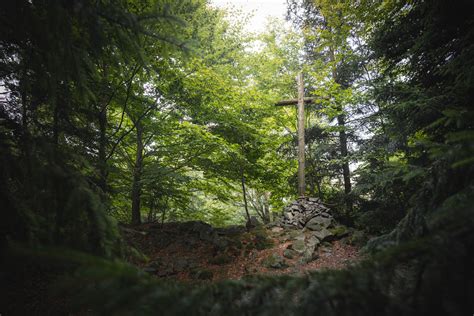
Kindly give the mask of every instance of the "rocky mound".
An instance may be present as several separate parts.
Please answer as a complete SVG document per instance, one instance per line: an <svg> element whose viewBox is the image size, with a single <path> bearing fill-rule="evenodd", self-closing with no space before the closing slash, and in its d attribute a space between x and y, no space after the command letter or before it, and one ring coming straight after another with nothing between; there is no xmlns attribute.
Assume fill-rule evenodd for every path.
<svg viewBox="0 0 474 316"><path fill-rule="evenodd" d="M328 221L324 215L312 217L303 228L292 226L259 225L249 231L244 226L233 226L222 228L217 228L199 221L161 224L154 223L137 226L122 226L122 233L129 246L128 261L140 267L145 271L159 278L167 278L195 282L205 280L239 279L245 276L259 274L299 274L322 268L342 268L352 261L357 260L357 247L351 242L350 237L339 240L341 236L345 236L347 229L342 228L332 220Z"/></svg>
<svg viewBox="0 0 474 316"><path fill-rule="evenodd" d="M281 219L272 230L275 232L281 232L283 238L290 243L284 253L284 256L290 258L299 257L302 263L308 263L318 258L318 248L326 242L326 246L330 242L347 236L351 232L344 226L338 224L330 213L330 209L325 206L318 198L306 197L301 197L294 201L284 208L283 215Z"/></svg>
<svg viewBox="0 0 474 316"><path fill-rule="evenodd" d="M326 228L335 223L329 209L325 206L322 203L318 198L307 197L303 197L297 199L286 207L283 212L283 217L281 223L282 226L287 226L300 228L309 227L307 228L315 227L314 231L320 227Z"/></svg>

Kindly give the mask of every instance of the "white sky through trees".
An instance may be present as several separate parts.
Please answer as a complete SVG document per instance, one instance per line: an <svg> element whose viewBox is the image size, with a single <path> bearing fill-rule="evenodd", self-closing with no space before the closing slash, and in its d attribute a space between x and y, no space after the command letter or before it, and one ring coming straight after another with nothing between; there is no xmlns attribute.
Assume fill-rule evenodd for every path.
<svg viewBox="0 0 474 316"><path fill-rule="evenodd" d="M246 30L254 32L260 32L264 31L266 21L268 17L284 18L286 13L287 6L286 5L286 0L211 0L211 5L222 8L232 8L241 9L244 13L253 15L246 26Z"/></svg>

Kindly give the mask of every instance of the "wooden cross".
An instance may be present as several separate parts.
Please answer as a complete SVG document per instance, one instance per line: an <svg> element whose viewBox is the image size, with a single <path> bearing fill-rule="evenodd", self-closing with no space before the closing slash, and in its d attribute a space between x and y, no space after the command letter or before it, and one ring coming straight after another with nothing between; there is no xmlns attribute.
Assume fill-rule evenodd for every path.
<svg viewBox="0 0 474 316"><path fill-rule="evenodd" d="M294 105L298 104L298 114L297 118L298 126L298 187L298 193L300 197L305 197L305 136L304 103L311 103L315 101L315 98L304 98L304 88L303 75L301 71L297 76L298 92L298 99L286 100L279 101L274 105L279 106Z"/></svg>

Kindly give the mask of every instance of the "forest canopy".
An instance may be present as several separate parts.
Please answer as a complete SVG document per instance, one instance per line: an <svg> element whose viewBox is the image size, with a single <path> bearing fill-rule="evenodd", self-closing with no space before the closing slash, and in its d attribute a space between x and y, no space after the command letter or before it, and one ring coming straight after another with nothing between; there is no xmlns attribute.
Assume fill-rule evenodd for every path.
<svg viewBox="0 0 474 316"><path fill-rule="evenodd" d="M270 19L263 32L249 32L245 27L246 17L234 10L220 9L207 0L73 0L7 0L0 3L0 198L3 217L0 222L1 282L9 294L0 301L0 314L60 314L85 311L92 314L185 314L224 315L284 314L365 315L472 314L474 310L474 263L471 257L474 244L474 5L473 1L403 1L287 0L287 20ZM150 275L150 255L162 256L167 229L183 229L184 242L194 247L186 234L201 225L216 236L235 229L241 233L245 256L252 256L244 238L254 238L256 258L280 242L275 233L287 234L288 209L303 197L331 215L331 238L318 235L316 249L357 249L358 261L339 270L311 271L259 276L245 268L250 277L225 282L210 281L184 284ZM57 287L70 289L65 298L24 305L20 303ZM137 245L155 229L159 232L151 255ZM239 247L232 234L213 256L220 258ZM297 99L304 105L304 123L297 123ZM298 95L297 77L301 72L304 78ZM308 218L302 225L304 235L310 231ZM284 99L290 106L275 106ZM305 162L301 180L301 155Z"/></svg>

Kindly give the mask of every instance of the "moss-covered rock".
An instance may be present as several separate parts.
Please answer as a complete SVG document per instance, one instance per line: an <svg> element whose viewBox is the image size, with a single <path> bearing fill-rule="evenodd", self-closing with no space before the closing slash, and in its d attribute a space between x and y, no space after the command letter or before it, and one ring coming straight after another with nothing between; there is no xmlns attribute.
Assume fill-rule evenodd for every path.
<svg viewBox="0 0 474 316"><path fill-rule="evenodd" d="M298 254L295 250L291 249L285 249L283 253L283 255L285 258L292 259L298 255Z"/></svg>
<svg viewBox="0 0 474 316"><path fill-rule="evenodd" d="M283 257L282 257L278 254L275 253L267 257L262 260L262 265L268 268L279 269L283 269L289 267L289 266L286 262Z"/></svg>
<svg viewBox="0 0 474 316"><path fill-rule="evenodd" d="M309 249L307 249L303 254L299 261L301 265L302 264L306 264L315 260L318 258L318 254L313 251L312 251Z"/></svg>
<svg viewBox="0 0 474 316"><path fill-rule="evenodd" d="M270 248L274 246L274 242L270 239L266 231L263 227L254 230L254 238L255 248L259 250Z"/></svg>
<svg viewBox="0 0 474 316"><path fill-rule="evenodd" d="M342 225L338 225L335 227L328 230L333 234L333 238L336 239L340 239L345 237L349 235L350 233L350 231L346 226Z"/></svg>
<svg viewBox="0 0 474 316"><path fill-rule="evenodd" d="M306 245L304 241L305 240L296 240L291 244L289 245L289 249L291 249L296 252L300 254L304 253L306 249Z"/></svg>
<svg viewBox="0 0 474 316"><path fill-rule="evenodd" d="M322 229L313 232L313 236L315 236L321 241L325 241L331 239L331 238L333 235L329 230L325 228L320 228Z"/></svg>

